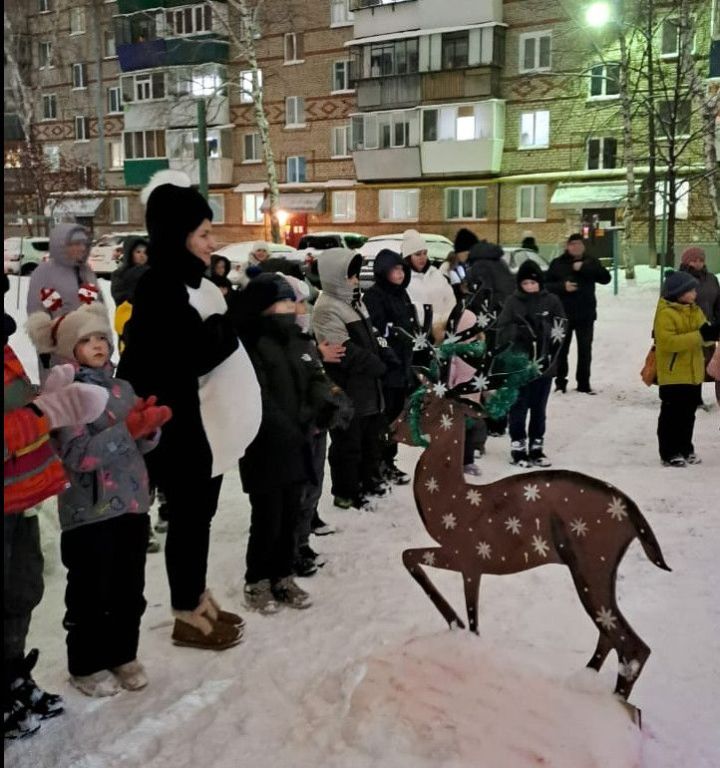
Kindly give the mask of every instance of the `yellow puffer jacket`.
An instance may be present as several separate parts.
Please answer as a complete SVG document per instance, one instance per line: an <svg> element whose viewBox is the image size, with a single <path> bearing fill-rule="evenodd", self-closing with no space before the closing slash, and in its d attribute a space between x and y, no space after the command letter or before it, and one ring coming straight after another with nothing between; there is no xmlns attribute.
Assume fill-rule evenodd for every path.
<svg viewBox="0 0 720 768"><path fill-rule="evenodd" d="M659 298L654 323L654 335L656 347L657 376L659 385L674 384L701 384L704 380L704 361L703 348L704 342L698 330L707 320L702 310L695 304L683 304Z"/></svg>

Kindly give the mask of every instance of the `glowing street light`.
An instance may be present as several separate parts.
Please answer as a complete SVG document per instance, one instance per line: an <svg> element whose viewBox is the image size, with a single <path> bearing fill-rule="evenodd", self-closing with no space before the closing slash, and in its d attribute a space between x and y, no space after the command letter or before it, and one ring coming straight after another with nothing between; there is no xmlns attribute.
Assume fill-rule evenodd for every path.
<svg viewBox="0 0 720 768"><path fill-rule="evenodd" d="M590 5L586 11L585 15L586 21L589 26L599 28L605 26L611 19L612 15L610 3L606 2L595 2Z"/></svg>

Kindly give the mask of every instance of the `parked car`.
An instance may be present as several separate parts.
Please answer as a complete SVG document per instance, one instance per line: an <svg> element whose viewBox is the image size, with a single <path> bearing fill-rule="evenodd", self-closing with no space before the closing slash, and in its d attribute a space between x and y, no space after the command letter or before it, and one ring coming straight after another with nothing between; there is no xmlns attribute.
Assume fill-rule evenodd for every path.
<svg viewBox="0 0 720 768"><path fill-rule="evenodd" d="M28 275L42 262L49 259L49 237L23 237L19 236L4 239L4 270L5 274Z"/></svg>
<svg viewBox="0 0 720 768"><path fill-rule="evenodd" d="M366 288L374 282L373 268L375 257L379 251L386 248L401 253L403 234L395 234L373 237L367 240L359 251L363 256L364 261L361 273L360 280L362 287ZM453 243L445 236L433 234L421 233L427 244L428 256L431 263L438 267L445 260L449 252L453 250Z"/></svg>
<svg viewBox="0 0 720 768"><path fill-rule="evenodd" d="M214 255L223 256L231 261L231 269L228 278L233 284L238 284L241 279L242 272L246 267L251 250L257 241L250 241L229 244L216 251ZM271 258L281 260L287 263L297 264L299 270L303 263L304 257L298 250L286 244L266 243Z"/></svg>
<svg viewBox="0 0 720 768"><path fill-rule="evenodd" d="M304 254L304 271L309 281L319 287L319 280L317 272L317 255L323 251L332 248L341 247L356 251L368 240L367 236L351 232L313 232L302 237L298 245L298 250Z"/></svg>
<svg viewBox="0 0 720 768"><path fill-rule="evenodd" d="M522 248L509 248L503 247L503 259L508 265L512 273L516 274L521 264L528 260L535 262L544 272L549 268L549 263L545 258L534 251Z"/></svg>
<svg viewBox="0 0 720 768"><path fill-rule="evenodd" d="M121 233L111 233L101 236L91 248L88 263L98 277L108 277L117 267L122 259L125 240L130 237L137 237L148 238L147 232L123 232Z"/></svg>

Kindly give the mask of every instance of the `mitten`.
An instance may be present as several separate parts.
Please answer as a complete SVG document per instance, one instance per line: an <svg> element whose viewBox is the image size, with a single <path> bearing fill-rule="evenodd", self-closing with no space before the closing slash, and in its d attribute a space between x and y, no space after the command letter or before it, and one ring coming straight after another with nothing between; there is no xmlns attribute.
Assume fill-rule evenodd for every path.
<svg viewBox="0 0 720 768"><path fill-rule="evenodd" d="M699 329L701 335L704 341L709 342L714 341L718 341L720 337L720 325L713 323L713 324L706 322Z"/></svg>
<svg viewBox="0 0 720 768"><path fill-rule="evenodd" d="M59 383L63 374L61 372L55 379L51 390L47 392L47 387L34 401L34 405L46 416L50 430L66 426L87 424L95 421L104 411L108 402L109 392L104 388L96 385L77 382L73 382L63 385ZM60 366L63 368L68 367L72 369L72 366Z"/></svg>
<svg viewBox="0 0 720 768"><path fill-rule="evenodd" d="M42 394L57 391L66 386L74 381L75 369L72 364L55 365L50 371L46 379L42 390Z"/></svg>
<svg viewBox="0 0 720 768"><path fill-rule="evenodd" d="M172 412L170 408L166 406L147 406L145 402L140 399L133 408L126 418L126 424L131 435L136 440L150 435L154 432L171 418Z"/></svg>

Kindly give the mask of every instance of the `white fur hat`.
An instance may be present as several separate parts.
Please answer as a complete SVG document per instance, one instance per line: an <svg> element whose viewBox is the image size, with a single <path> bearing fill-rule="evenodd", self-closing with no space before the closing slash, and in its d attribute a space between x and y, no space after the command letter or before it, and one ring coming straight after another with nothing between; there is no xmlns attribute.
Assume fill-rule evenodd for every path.
<svg viewBox="0 0 720 768"><path fill-rule="evenodd" d="M405 257L423 250L427 250L427 243L417 230L409 229L403 233L403 237L401 251L403 257Z"/></svg>
<svg viewBox="0 0 720 768"><path fill-rule="evenodd" d="M293 290L296 302L303 301L307 301L310 297L310 290L307 284L303 281L291 275L283 274L278 273L285 281L289 283Z"/></svg>
<svg viewBox="0 0 720 768"><path fill-rule="evenodd" d="M269 247L267 242L263 241L257 241L252 244L251 253L255 253L258 250L266 250L269 254Z"/></svg>
<svg viewBox="0 0 720 768"><path fill-rule="evenodd" d="M26 328L29 337L39 353L52 353L64 359L73 360L75 347L79 340L94 333L104 335L112 347L112 330L104 304L96 303L82 306L75 310L53 319L46 313L42 311L35 312L28 317Z"/></svg>

